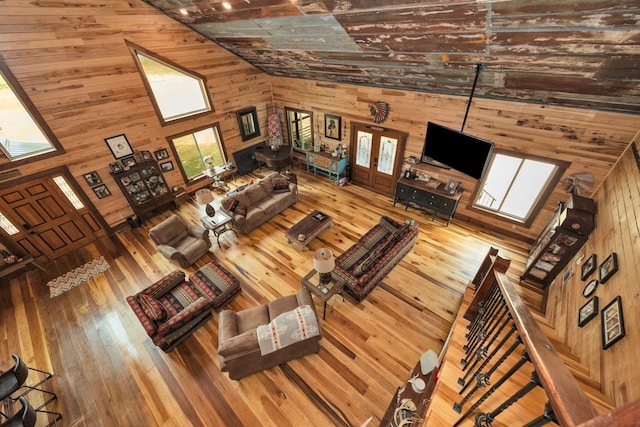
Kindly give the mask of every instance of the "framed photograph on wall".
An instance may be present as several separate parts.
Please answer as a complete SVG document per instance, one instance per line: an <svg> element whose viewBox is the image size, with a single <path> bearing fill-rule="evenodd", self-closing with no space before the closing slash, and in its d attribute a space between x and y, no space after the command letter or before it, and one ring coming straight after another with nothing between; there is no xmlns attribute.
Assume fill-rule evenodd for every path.
<svg viewBox="0 0 640 427"><path fill-rule="evenodd" d="M236 113L240 131L241 137L243 142L256 137L260 136L260 131L256 107L251 107L241 110Z"/></svg>
<svg viewBox="0 0 640 427"><path fill-rule="evenodd" d="M599 274L599 281L602 285L613 276L618 270L617 254L613 251L598 268Z"/></svg>
<svg viewBox="0 0 640 427"><path fill-rule="evenodd" d="M96 194L99 199L101 199L110 196L111 194L109 190L106 186L106 185L103 184L92 188L95 194Z"/></svg>
<svg viewBox="0 0 640 427"><path fill-rule="evenodd" d="M160 161L168 158L169 156L167 149L162 149L154 151L154 153L156 160Z"/></svg>
<svg viewBox="0 0 640 427"><path fill-rule="evenodd" d="M145 150L140 153L141 155L142 160L145 161L152 160L152 156L150 152Z"/></svg>
<svg viewBox="0 0 640 427"><path fill-rule="evenodd" d="M584 263L582 266L581 271L581 280L585 281L596 269L597 267L597 258L596 254L592 254Z"/></svg>
<svg viewBox="0 0 640 427"><path fill-rule="evenodd" d="M113 162L115 163L110 163L109 165L113 173L117 174L118 173L122 172L123 170L122 164L118 162Z"/></svg>
<svg viewBox="0 0 640 427"><path fill-rule="evenodd" d="M341 117L335 115L325 114L324 118L325 126L325 137L328 138L340 141L341 139Z"/></svg>
<svg viewBox="0 0 640 427"><path fill-rule="evenodd" d="M110 149L113 155L116 159L120 159L124 157L132 155L133 151L131 147L129 142L124 134L120 134L112 137L106 138L105 141Z"/></svg>
<svg viewBox="0 0 640 427"><path fill-rule="evenodd" d="M602 343L602 349L606 349L625 336L625 332L623 315L621 303L621 297L617 296L608 304L603 309L601 313Z"/></svg>
<svg viewBox="0 0 640 427"><path fill-rule="evenodd" d="M83 175L88 185L92 187L94 186L102 183L101 179L96 171L93 171Z"/></svg>
<svg viewBox="0 0 640 427"><path fill-rule="evenodd" d="M135 160L134 156L130 156L122 159L122 163L124 168L127 169L136 165L137 165L137 161Z"/></svg>
<svg viewBox="0 0 640 427"><path fill-rule="evenodd" d="M174 166L172 162L173 161L166 161L168 162L160 163L160 165L162 172L166 172L174 170Z"/></svg>
<svg viewBox="0 0 640 427"><path fill-rule="evenodd" d="M587 303L582 306L579 311L578 322L578 326L582 327L586 324L592 319L597 316L598 312L598 298L599 297L595 296L590 299Z"/></svg>

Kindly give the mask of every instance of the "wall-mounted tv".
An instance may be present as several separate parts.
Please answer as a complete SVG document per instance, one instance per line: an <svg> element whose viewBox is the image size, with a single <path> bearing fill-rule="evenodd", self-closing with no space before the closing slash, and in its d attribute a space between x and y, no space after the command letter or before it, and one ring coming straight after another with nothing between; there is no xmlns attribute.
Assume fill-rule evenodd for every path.
<svg viewBox="0 0 640 427"><path fill-rule="evenodd" d="M427 129L421 162L434 165L441 167L449 167L476 179L481 179L489 161L493 148L493 143L428 121Z"/></svg>

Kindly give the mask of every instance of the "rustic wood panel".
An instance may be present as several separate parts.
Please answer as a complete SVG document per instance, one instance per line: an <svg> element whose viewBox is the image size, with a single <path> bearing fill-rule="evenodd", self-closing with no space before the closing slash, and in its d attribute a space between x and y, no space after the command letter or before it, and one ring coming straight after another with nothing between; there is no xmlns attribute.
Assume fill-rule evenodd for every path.
<svg viewBox="0 0 640 427"><path fill-rule="evenodd" d="M212 123L219 123L228 155L242 147L235 111L250 105L257 106L262 129L266 129L266 104L271 98L269 78L249 64L141 2L113 0L97 4L91 1L83 1L62 7L59 2L41 2L26 7L20 1L5 1L0 6L0 54L64 147L67 154L43 161L35 161L17 169L25 176L66 164L82 189L111 226L117 225L133 212L111 177L108 164L115 161L104 141L106 137L125 133L134 150L155 150L167 147L167 136ZM125 43L126 39L207 77L215 111L200 118L163 127L159 122ZM81 176L94 169L98 172L112 193L110 197L99 200ZM176 169L164 175L170 185L187 187ZM0 168L10 166L3 156L0 160Z"/></svg>
<svg viewBox="0 0 640 427"><path fill-rule="evenodd" d="M640 280L640 185L640 170L630 146L595 193L594 198L597 204L596 226L588 241L572 263L575 274L563 287L558 279L550 286L547 317L558 332L563 335L567 343L590 369L591 376L602 381L603 392L615 400L617 406L630 402L640 395L640 374L637 369L637 344L640 340L640 299L637 291ZM621 296L627 336L607 350L601 350L601 326L599 316L580 329L577 325L578 309L588 300L581 295L586 282L580 279L581 264L594 252L597 256L598 264L602 263L611 252L617 252L619 271L603 285L599 285L594 295L598 296L601 309L617 296ZM640 135L636 135L634 144L640 147ZM587 280L599 277L596 271Z"/></svg>
<svg viewBox="0 0 640 427"><path fill-rule="evenodd" d="M465 127L465 132L494 142L497 147L571 162L568 173L591 172L598 186L639 129L633 115L626 114L525 104L474 98ZM301 80L281 78L274 78L273 83L274 99L280 108L290 107L314 111L315 139L335 147L336 141L324 138L324 113L342 116L342 143L349 145L351 122L373 123L368 108L371 103L382 100L390 104L389 118L381 125L389 128L408 132L405 156L413 155L419 158L423 147L427 121L433 121L460 130L466 106L467 98ZM569 197L558 185L536 220L529 229L470 210L471 197L477 182L454 171L445 171L418 164L418 169L446 182L450 178L460 180L465 190L456 215L459 222L464 218L491 224L504 233L516 233L525 239L536 239L560 201L566 201Z"/></svg>

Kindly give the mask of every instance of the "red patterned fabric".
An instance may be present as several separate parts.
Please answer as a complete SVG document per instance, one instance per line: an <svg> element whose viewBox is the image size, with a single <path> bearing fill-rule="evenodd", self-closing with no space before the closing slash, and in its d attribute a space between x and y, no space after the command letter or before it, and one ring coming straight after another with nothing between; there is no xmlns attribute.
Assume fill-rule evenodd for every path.
<svg viewBox="0 0 640 427"><path fill-rule="evenodd" d="M138 301L144 312L149 318L155 321L161 321L165 319L167 314L163 306L159 302L148 295L144 294L138 294Z"/></svg>
<svg viewBox="0 0 640 427"><path fill-rule="evenodd" d="M270 138L278 138L281 136L280 133L280 123L279 118L277 113L273 113L269 115L268 120L268 134Z"/></svg>

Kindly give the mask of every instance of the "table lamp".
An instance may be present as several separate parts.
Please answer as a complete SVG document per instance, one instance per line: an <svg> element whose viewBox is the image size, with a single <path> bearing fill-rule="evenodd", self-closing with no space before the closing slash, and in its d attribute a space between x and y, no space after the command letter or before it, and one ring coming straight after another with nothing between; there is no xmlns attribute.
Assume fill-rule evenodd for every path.
<svg viewBox="0 0 640 427"><path fill-rule="evenodd" d="M214 199L209 189L204 188L196 191L196 201L198 204L205 205L205 210L206 214L210 217L215 217L215 211L214 207L209 204L214 200Z"/></svg>
<svg viewBox="0 0 640 427"><path fill-rule="evenodd" d="M319 274L320 278L320 283L325 285L331 282L332 278L331 273L335 267L335 260L331 251L331 250L324 248L316 250L313 256L314 268Z"/></svg>
<svg viewBox="0 0 640 427"><path fill-rule="evenodd" d="M203 158L203 162L208 166L208 170L211 172L213 172L215 171L214 160L212 156L208 155Z"/></svg>

